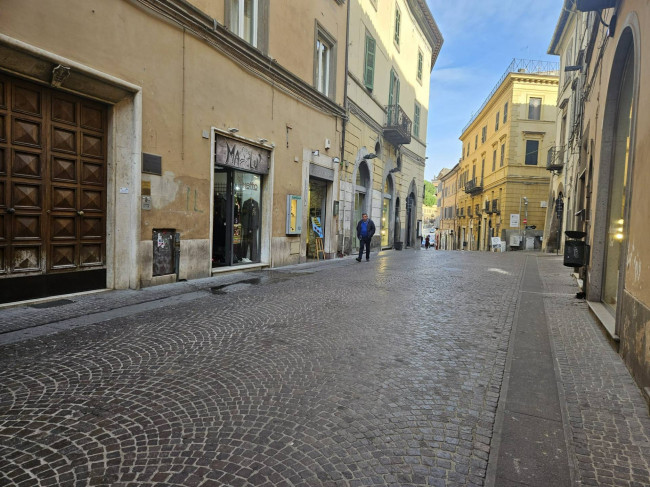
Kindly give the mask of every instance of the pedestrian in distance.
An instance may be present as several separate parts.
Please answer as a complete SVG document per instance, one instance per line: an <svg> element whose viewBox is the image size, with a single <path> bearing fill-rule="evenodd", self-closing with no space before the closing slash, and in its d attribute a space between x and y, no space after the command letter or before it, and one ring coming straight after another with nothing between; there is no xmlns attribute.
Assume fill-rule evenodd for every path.
<svg viewBox="0 0 650 487"><path fill-rule="evenodd" d="M425 239L425 249L428 250L430 246L430 237L428 234Z"/></svg>
<svg viewBox="0 0 650 487"><path fill-rule="evenodd" d="M365 245L366 261L369 261L370 247L371 239L375 232L375 225L373 221L369 219L367 213L362 213L362 218L357 225L357 237L360 241L359 250L359 255L356 259L359 263L361 261Z"/></svg>

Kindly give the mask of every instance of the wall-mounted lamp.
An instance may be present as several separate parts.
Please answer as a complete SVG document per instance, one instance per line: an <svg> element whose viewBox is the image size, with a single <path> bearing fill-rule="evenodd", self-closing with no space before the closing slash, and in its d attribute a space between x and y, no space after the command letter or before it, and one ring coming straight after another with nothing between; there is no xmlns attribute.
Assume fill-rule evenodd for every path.
<svg viewBox="0 0 650 487"><path fill-rule="evenodd" d="M372 159L377 158L377 155L374 153L370 153L363 156L363 159L368 160Z"/></svg>
<svg viewBox="0 0 650 487"><path fill-rule="evenodd" d="M339 158L338 157L334 157L332 160L332 162L336 164L341 162Z"/></svg>
<svg viewBox="0 0 650 487"><path fill-rule="evenodd" d="M313 150L312 153L312 155L317 156L319 156L320 152L319 154L319 150Z"/></svg>
<svg viewBox="0 0 650 487"><path fill-rule="evenodd" d="M239 129L234 127L230 127L232 128L228 128L228 131L231 133L235 133L239 132Z"/></svg>

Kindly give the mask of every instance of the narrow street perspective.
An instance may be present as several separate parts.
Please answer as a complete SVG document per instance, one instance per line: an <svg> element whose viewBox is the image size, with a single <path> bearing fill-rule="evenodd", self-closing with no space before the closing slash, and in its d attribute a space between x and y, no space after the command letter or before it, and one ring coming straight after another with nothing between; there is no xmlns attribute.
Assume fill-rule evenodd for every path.
<svg viewBox="0 0 650 487"><path fill-rule="evenodd" d="M650 420L646 403L619 356L612 349L583 300L575 298L577 284L558 256L526 252L490 253L409 250L376 254L369 262L358 263L352 258L221 276L134 291L109 291L0 310L0 485L42 485L331 486L388 485L481 486L650 485ZM434 267L446 286L434 286L425 271Z"/></svg>

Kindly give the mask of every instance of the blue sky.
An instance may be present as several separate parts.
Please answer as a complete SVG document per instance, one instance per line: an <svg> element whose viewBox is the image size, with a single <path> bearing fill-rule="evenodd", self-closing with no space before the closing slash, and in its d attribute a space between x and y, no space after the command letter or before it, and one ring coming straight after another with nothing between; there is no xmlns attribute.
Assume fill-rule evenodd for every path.
<svg viewBox="0 0 650 487"><path fill-rule="evenodd" d="M443 167L452 168L461 156L461 145L458 139L462 130L491 91L514 58L559 61L559 57L546 54L563 5L563 0L426 0L444 38L444 43L431 75L427 138L427 160L424 179L430 180L436 176Z"/></svg>

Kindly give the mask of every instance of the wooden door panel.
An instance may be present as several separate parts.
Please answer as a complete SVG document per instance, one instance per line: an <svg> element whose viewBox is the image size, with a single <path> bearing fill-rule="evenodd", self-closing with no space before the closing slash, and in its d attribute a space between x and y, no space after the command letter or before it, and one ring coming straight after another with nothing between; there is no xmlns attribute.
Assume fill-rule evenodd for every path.
<svg viewBox="0 0 650 487"><path fill-rule="evenodd" d="M51 180L56 181L69 182L73 183L77 181L76 160L64 158L57 156L53 156L51 164Z"/></svg>
<svg viewBox="0 0 650 487"><path fill-rule="evenodd" d="M52 120L58 122L67 123L73 125L77 125L77 116L76 103L72 100L60 94L54 94L52 97Z"/></svg>
<svg viewBox="0 0 650 487"><path fill-rule="evenodd" d="M35 214L31 215L16 215L11 218L12 225L11 234L13 239L17 241L26 240L39 240L42 238L41 231L41 220L42 218L40 214Z"/></svg>
<svg viewBox="0 0 650 487"><path fill-rule="evenodd" d="M80 239L103 239L105 232L105 223L104 218L100 217L91 217L85 216L81 219L80 230Z"/></svg>
<svg viewBox="0 0 650 487"><path fill-rule="evenodd" d="M42 117L43 99L43 91L39 86L16 83L13 86L12 107L12 111Z"/></svg>
<svg viewBox="0 0 650 487"><path fill-rule="evenodd" d="M5 274L8 272L7 265L7 246L5 245L0 244L0 275Z"/></svg>
<svg viewBox="0 0 650 487"><path fill-rule="evenodd" d="M77 267L76 245L72 244L65 245L55 244L51 244L50 257L51 261L50 266L53 270L67 269L69 270Z"/></svg>
<svg viewBox="0 0 650 487"><path fill-rule="evenodd" d="M41 125L39 122L32 120L14 117L12 121L12 143L16 145L20 145L40 148L42 146L41 131Z"/></svg>
<svg viewBox="0 0 650 487"><path fill-rule="evenodd" d="M83 128L92 130L103 133L105 130L105 111L98 107L89 105L89 104L82 102L81 111L81 125Z"/></svg>
<svg viewBox="0 0 650 487"><path fill-rule="evenodd" d="M14 182L12 190L12 196L10 206L17 210L42 210L42 186L37 183L30 183Z"/></svg>
<svg viewBox="0 0 650 487"><path fill-rule="evenodd" d="M89 185L104 185L104 178L105 168L101 163L97 163L88 161L82 161L81 172L81 183Z"/></svg>
<svg viewBox="0 0 650 487"><path fill-rule="evenodd" d="M0 147L0 176L6 175L8 165L6 159L8 152L4 147ZM0 143L2 142L1 140Z"/></svg>
<svg viewBox="0 0 650 487"><path fill-rule="evenodd" d="M94 266L98 266L103 265L104 255L105 254L104 245L100 243L85 243L81 244L80 253L80 265L84 267Z"/></svg>
<svg viewBox="0 0 650 487"><path fill-rule="evenodd" d="M23 245L17 244L13 246L11 254L11 263L10 272L32 272L41 270L41 245Z"/></svg>
<svg viewBox="0 0 650 487"><path fill-rule="evenodd" d="M40 152L30 152L14 150L12 160L12 176L16 177L35 178L42 178L43 172L43 166Z"/></svg>
<svg viewBox="0 0 650 487"><path fill-rule="evenodd" d="M84 211L96 211L98 212L103 211L103 196L104 192L98 190L84 189L81 194L80 209Z"/></svg>
<svg viewBox="0 0 650 487"><path fill-rule="evenodd" d="M50 209L53 211L65 211L76 212L77 206L77 192L75 187L62 187L52 186L50 191L51 197L51 205Z"/></svg>
<svg viewBox="0 0 650 487"><path fill-rule="evenodd" d="M103 137L100 137L86 133L82 133L82 148L81 152L83 156L87 157L91 157L102 158L104 155L104 142Z"/></svg>
<svg viewBox="0 0 650 487"><path fill-rule="evenodd" d="M52 240L77 240L77 231L76 216L54 216L51 217L50 230L50 236Z"/></svg>
<svg viewBox="0 0 650 487"><path fill-rule="evenodd" d="M52 127L52 133L51 150L54 151L75 154L77 153L77 146L76 142L77 138L77 133L72 130L66 130L60 127Z"/></svg>
<svg viewBox="0 0 650 487"><path fill-rule="evenodd" d="M6 131L6 115L2 114L0 114L0 142L6 142L7 138Z"/></svg>

